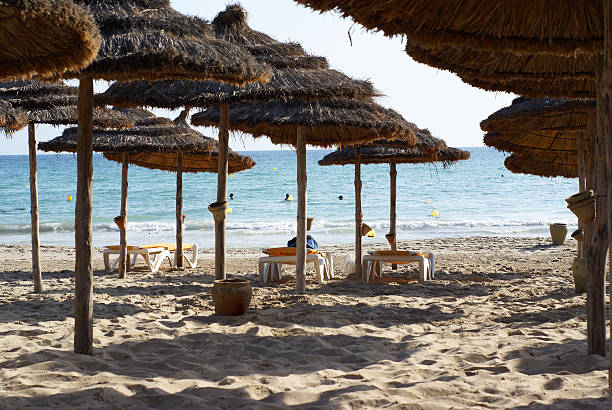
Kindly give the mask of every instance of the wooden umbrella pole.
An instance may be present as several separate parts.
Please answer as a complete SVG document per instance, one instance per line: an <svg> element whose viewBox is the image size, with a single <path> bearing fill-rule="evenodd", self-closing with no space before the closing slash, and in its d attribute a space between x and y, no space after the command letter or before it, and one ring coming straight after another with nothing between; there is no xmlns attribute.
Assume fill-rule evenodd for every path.
<svg viewBox="0 0 612 410"><path fill-rule="evenodd" d="M30 185L31 207L31 227L32 249L32 268L34 287L34 292L42 292L43 289L39 254L40 250L39 241L39 211L38 204L37 181L37 166L36 147L35 124L31 122L28 125L29 160L30 172Z"/></svg>
<svg viewBox="0 0 612 410"><path fill-rule="evenodd" d="M228 169L229 111L229 106L223 103L220 107L219 141L218 172L217 202L221 203L227 201L227 177ZM215 279L226 279L225 264L225 213L222 218L215 218Z"/></svg>
<svg viewBox="0 0 612 410"><path fill-rule="evenodd" d="M586 172L585 168L584 145L584 137L581 131L577 136L577 149L578 165L579 187L579 192L584 192L586 189ZM582 241L578 241L577 250L577 257L584 257L585 251L584 244L584 240ZM584 225L579 219L578 223L578 227L584 229Z"/></svg>
<svg viewBox="0 0 612 410"><path fill-rule="evenodd" d="M602 81L599 89L603 106L601 112L603 115L602 122L604 139L606 143L606 150L608 161L612 160L612 107L610 101L612 97L612 0L604 0L603 4L604 24L604 51ZM607 190L608 208L608 238L611 238L612 230L612 191L609 186ZM612 164L608 163L607 170L608 182L612 181ZM609 391L612 392L612 367L609 367ZM612 274L610 277L610 286L612 286ZM612 320L609 327L612 332ZM610 342L612 348L612 337ZM610 360L612 365L612 354ZM612 249L611 253L610 257L612 257ZM598 98L598 105L600 100Z"/></svg>
<svg viewBox="0 0 612 410"><path fill-rule="evenodd" d="M397 175L396 164L393 160L390 165L390 232L389 232L393 239L393 241L391 244L391 250L396 251L397 249L396 226L396 185ZM396 270L398 265L396 264L392 264L392 269Z"/></svg>
<svg viewBox="0 0 612 410"><path fill-rule="evenodd" d="M92 214L93 156L92 138L93 98L93 80L90 78L80 79L78 105L77 156L77 197L75 213L75 251L76 255L75 268L75 317L74 350L77 353L93 355L93 274L91 260Z"/></svg>
<svg viewBox="0 0 612 410"><path fill-rule="evenodd" d="M306 163L306 145L302 126L297 126L296 150L297 158L298 199L297 222L296 251L296 291L301 293L305 292L305 286L306 282L305 277L306 247L306 224L307 202L307 186Z"/></svg>
<svg viewBox="0 0 612 410"><path fill-rule="evenodd" d="M587 267L587 336L588 354L597 354L605 357L605 289L604 285L605 265L608 250L607 205L606 143L603 139L603 115L602 92L597 92L597 125L596 142L594 148L594 186L598 195L597 200L594 229L591 233L591 245L588 250ZM601 76L602 64L598 63L598 82L601 90Z"/></svg>
<svg viewBox="0 0 612 410"><path fill-rule="evenodd" d="M121 200L120 217L122 218L122 222L119 227L120 231L120 249L119 272L119 278L124 279L126 275L128 265L127 244L127 207L128 185L128 177L129 153L123 153L121 189Z"/></svg>
<svg viewBox="0 0 612 410"><path fill-rule="evenodd" d="M182 194L183 186L182 175L183 157L183 153L178 153L177 160L177 172L176 201L176 240L175 263L175 268L183 268L183 230L182 215L183 199Z"/></svg>
<svg viewBox="0 0 612 410"><path fill-rule="evenodd" d="M355 147L355 173L354 177L355 199L355 270L358 277L361 276L363 284L368 282L368 272L363 269L362 264L362 237L361 226L363 221L363 217L361 203L361 196L362 186L360 169L361 163L360 147Z"/></svg>

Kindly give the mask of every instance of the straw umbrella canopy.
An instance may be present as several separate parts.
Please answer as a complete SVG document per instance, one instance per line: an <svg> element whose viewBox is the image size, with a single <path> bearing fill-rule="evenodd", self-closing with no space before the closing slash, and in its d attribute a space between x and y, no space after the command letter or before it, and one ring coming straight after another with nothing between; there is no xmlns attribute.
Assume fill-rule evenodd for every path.
<svg viewBox="0 0 612 410"><path fill-rule="evenodd" d="M0 127L7 135L11 135L13 132L18 130L26 126L28 121L26 114L19 110L14 108L10 103L0 100Z"/></svg>
<svg viewBox="0 0 612 410"><path fill-rule="evenodd" d="M251 134L256 138L266 135L274 144L289 144L296 147L297 160L298 204L296 247L296 290L302 293L305 289L306 225L306 144L327 147L334 145L353 145L378 139L405 137L407 143L416 143L415 131L416 125L406 122L397 112L382 107L372 102L349 100L334 100L318 103L311 103L296 101L240 104L229 109L229 129ZM192 124L209 126L217 123L221 113L216 109L210 109L192 116ZM356 193L360 193L361 179L356 170L355 179ZM356 210L356 220L360 220Z"/></svg>
<svg viewBox="0 0 612 410"><path fill-rule="evenodd" d="M329 69L327 61L324 57L310 56L298 43L282 43L263 33L252 29L247 22L247 12L238 4L229 6L215 17L212 23L217 38L243 47L249 51L257 61L270 65L275 69L271 79L266 85L252 83L239 87L212 81L201 82L191 81L169 81L121 83L115 83L104 93L96 98L96 103L125 107L148 106L173 109L180 107L220 107L222 111L227 110L229 104L258 101L298 99L304 101L319 101L325 99L338 98L368 99L379 94L373 87L370 82L354 80L339 72ZM215 212L215 275L217 279L225 279L225 229L223 212ZM227 175L224 163L220 162L217 203L211 205L211 210L220 207L227 203ZM214 124L220 128L219 139L222 150L228 142L227 123L220 116L220 123Z"/></svg>
<svg viewBox="0 0 612 410"><path fill-rule="evenodd" d="M488 132L483 139L486 145L505 151L542 150L552 152L570 152L576 154L578 149L577 142L588 130L589 116L595 115L595 100L587 100L551 99L547 98L529 99L518 97L510 106L500 109L481 122L481 130Z"/></svg>
<svg viewBox="0 0 612 410"><path fill-rule="evenodd" d="M306 144L327 148L338 145L355 145L380 139L403 137L409 143L416 144L415 133L416 125L407 122L399 113L374 103L351 100L334 100L317 103L303 103L298 101L254 103L246 103L230 107L229 114L230 129L251 134L256 138L267 136L274 144L298 145L298 130ZM192 116L191 123L197 126L214 126L218 121L220 113L218 109L208 109Z"/></svg>
<svg viewBox="0 0 612 410"><path fill-rule="evenodd" d="M597 155L595 159L595 189L607 194L600 196L595 223L597 232L587 257L589 277L587 327L589 353L605 354L605 303L604 298L605 256L612 230L612 202L612 192L607 181L612 179L612 167L606 167L606 157L612 158L612 144L605 143L612 138L612 42L612 0L568 0L561 5L556 0L543 0L520 6L510 0L483 2L475 0L454 0L434 2L423 0L416 0L407 4L399 0L367 3L350 0L296 0L319 10L329 10L336 8L367 28L382 30L388 35L401 34L407 35L407 41L431 49L439 50L455 46L468 57L463 59L469 61L473 51L490 52L499 63L509 53L531 57L538 54L556 55L570 64L592 61L589 70L596 73L594 84L583 84L585 69L579 68L578 87L570 83L575 79L554 80L554 75L565 70L547 62L536 70L539 74L548 73L549 78L537 78L538 91L527 90L523 94L534 96L579 96L575 93L564 95L555 94L549 90L550 86L570 90L582 87L586 91L597 88L599 127L600 133L595 140ZM486 78L454 69L463 80L487 89L511 91L534 85L531 80L524 84L514 78ZM521 69L522 61L511 56L501 71L505 73ZM559 81L569 82L560 85Z"/></svg>
<svg viewBox="0 0 612 410"><path fill-rule="evenodd" d="M538 97L545 96L557 98L594 98L596 93L596 55L562 56L543 54L528 54L522 55L496 50L483 51L457 45L438 48L433 48L418 42L408 36L407 40L406 51L415 61L455 73L466 83L491 91L503 91L516 93L528 97Z"/></svg>
<svg viewBox="0 0 612 410"><path fill-rule="evenodd" d="M344 17L349 17L368 29L381 31L388 36L410 34L422 42L440 46L464 43L475 49L495 49L512 51L518 54L543 52L552 54L569 55L578 50L587 53L601 52L603 45L602 5L600 1L586 0L568 0L561 8L556 0L543 0L529 3L529 7L519 7L513 0L504 0L493 2L483 2L476 0L454 0L442 1L414 0L408 4L402 0L390 0L382 2L366 2L350 0L295 0L318 11L338 10Z"/></svg>
<svg viewBox="0 0 612 410"><path fill-rule="evenodd" d="M522 157L507 161L514 168L510 170L535 169L536 162L541 161L541 171L535 175L572 177L579 174L581 191L593 188L593 175L594 153L589 148L593 132L588 129L595 116L595 100L585 100L551 99L546 98L530 99L518 97L510 106L500 109L481 122L481 127L485 132L484 143L501 151L517 153ZM568 170L566 163L574 164Z"/></svg>
<svg viewBox="0 0 612 410"><path fill-rule="evenodd" d="M23 126L28 125L28 132L30 179L31 230L32 240L32 269L35 292L41 292L43 288L39 258L39 218L37 180L36 140L35 129L35 124L65 125L78 123L77 105L78 101L78 88L67 86L61 82L48 82L33 80L17 80L0 83L0 102L7 103L19 109L28 120ZM95 109L93 117L93 121L96 126L107 128L125 128L133 125L134 121L117 111L106 109Z"/></svg>
<svg viewBox="0 0 612 410"><path fill-rule="evenodd" d="M36 75L40 77L50 77L59 75L68 69L78 70L88 65L96 55L101 41L100 34L93 19L85 8L68 0L1 0L0 5L0 19L2 23L0 30L0 79L11 79L29 77Z"/></svg>
<svg viewBox="0 0 612 410"><path fill-rule="evenodd" d="M101 47L94 62L82 70L68 72L64 77L80 79L78 156L76 218L75 311L75 353L93 354L93 273L91 263L91 213L93 172L92 157L92 128L91 119L93 92L93 79L120 80L125 81L175 79L215 80L241 84L248 81L266 81L270 74L270 70L256 61L240 47L217 39L209 25L199 18L182 15L171 8L168 0L78 0L78 3L86 4L100 29L103 38ZM122 251L121 260L125 263L126 254Z"/></svg>
<svg viewBox="0 0 612 410"><path fill-rule="evenodd" d="M376 141L380 144L365 145L340 149L326 155L318 163L322 166L355 164L356 174L360 172L359 167L363 164L388 163L390 167L390 230L386 237L393 251L397 249L396 234L396 182L397 174L396 163L430 163L439 162L446 166L461 160L468 160L471 153L455 148L447 147L443 140L431 136L427 130L422 130L427 137L421 140L417 133L417 145L410 148L398 148L400 139L392 141ZM361 254L361 195L356 186L356 239L356 253L361 261ZM368 278L365 271L361 270L362 281L367 282ZM356 255L356 266L361 267ZM435 145L439 149L432 149ZM397 265L392 265L395 270Z"/></svg>
<svg viewBox="0 0 612 410"><path fill-rule="evenodd" d="M548 177L554 177L577 178L579 177L578 163L576 157L568 153L555 153L541 154L536 156L529 152L522 152L518 153L513 153L505 159L504 164L507 169L514 173L518 173Z"/></svg>
<svg viewBox="0 0 612 410"><path fill-rule="evenodd" d="M121 215L118 219L122 247L127 246L126 237L127 197L127 170L130 163L152 169L159 169L177 172L176 218L177 222L177 249L182 249L183 232L182 195L182 172L217 172L218 151L216 140L206 137L189 127L185 121L186 112L184 112L174 121L156 116L146 110L134 109L122 111L135 119L136 125L132 128L125 130L94 130L93 150L104 153L105 158L122 163ZM77 129L68 127L62 135L50 141L39 144L39 148L48 151L75 151L77 146ZM231 152L231 172L238 172L255 166L251 158ZM176 258L182 258L182 254L175 253Z"/></svg>

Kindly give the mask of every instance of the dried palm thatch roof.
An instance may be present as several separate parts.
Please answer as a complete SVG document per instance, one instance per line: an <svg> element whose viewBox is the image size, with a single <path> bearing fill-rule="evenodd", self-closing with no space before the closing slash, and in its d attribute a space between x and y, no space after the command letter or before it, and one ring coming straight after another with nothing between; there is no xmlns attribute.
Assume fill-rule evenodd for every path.
<svg viewBox="0 0 612 410"><path fill-rule="evenodd" d="M83 70L70 72L66 77L87 77L109 80L138 80L183 79L219 80L235 84L241 84L247 81L266 81L271 73L268 67L262 66L243 48L216 38L212 27L205 21L197 17L186 16L172 9L168 0L76 0L80 3L88 6L100 29L103 39L98 55L94 62Z"/></svg>
<svg viewBox="0 0 612 410"><path fill-rule="evenodd" d="M576 155L572 155L569 153L550 153L546 155L534 155L528 152L522 153L513 153L505 159L504 164L508 170L514 173L519 173L528 174L546 177L555 177L578 178L578 163Z"/></svg>
<svg viewBox="0 0 612 410"><path fill-rule="evenodd" d="M60 125L76 124L78 120L77 104L78 100L78 87L66 86L62 81L52 82L33 80L17 80L0 83L0 101L4 101L21 110L27 117L27 122ZM115 110L100 108L96 108L94 112L93 121L94 126L102 128L126 128L134 125L134 120Z"/></svg>
<svg viewBox="0 0 612 410"><path fill-rule="evenodd" d="M130 162L151 169L176 170L178 153L184 153L183 172L198 172L203 171L216 172L218 152L217 141L211 138L206 137L189 127L185 120L186 112L173 121L166 118L157 117L151 113L140 109L120 110L125 114L134 118L136 125L132 128L125 130L105 130L95 129L93 135L93 150L99 152L104 152L108 159L122 161L122 153L129 153ZM77 145L77 127L65 129L62 135L50 141L39 143L38 148L44 151L67 152L75 152ZM234 172L250 168L255 165L251 159L232 152L230 156L230 169Z"/></svg>
<svg viewBox="0 0 612 410"><path fill-rule="evenodd" d="M369 81L354 80L338 71L328 69L327 62L323 57L311 57L296 43L281 43L262 33L253 30L248 26L244 9L238 5L233 5L217 15L212 24L218 36L227 41L241 45L249 49L258 60L274 66L275 70L269 82L265 84L251 83L238 87L213 81L198 82L186 81L169 81L121 83L115 83L104 93L96 97L96 104L124 107L146 106L163 108L194 107L206 108L220 105L273 100L284 101L291 99L303 101L319 101L332 98L367 99L380 95ZM318 63L307 63L311 60Z"/></svg>
<svg viewBox="0 0 612 410"><path fill-rule="evenodd" d="M21 111L14 108L10 103L0 100L0 128L8 135L12 134L12 132L16 131L26 126L28 122L27 116Z"/></svg>
<svg viewBox="0 0 612 410"><path fill-rule="evenodd" d="M541 96L579 98L595 96L595 73L596 59L594 55L585 55L557 56L548 54L520 55L497 50L489 51L475 50L469 47L453 46L438 48L431 48L412 40L408 35L406 48L406 52L418 62L455 73L468 84L493 91L507 91L531 97Z"/></svg>
<svg viewBox="0 0 612 410"><path fill-rule="evenodd" d="M516 0L483 1L479 0L447 0L443 1L415 0L408 2L404 0L369 1L347 0L295 0L318 11L338 10L343 16L351 18L368 29L383 31L388 36L409 34L420 43L427 43L437 48L458 43L469 44L474 49L492 49L512 51L518 54L544 52L561 55L569 55L579 50L590 54L603 49L603 19L602 2L594 0L566 0L561 4L556 0L533 0L523 4L517 4Z"/></svg>
<svg viewBox="0 0 612 410"><path fill-rule="evenodd" d="M311 69L325 69L329 67L326 58L308 55L299 43L286 43L280 42L266 34L252 29L247 22L247 12L238 4L228 5L228 6L213 19L212 24L216 37L233 44L237 44L246 48L257 60L275 68Z"/></svg>
<svg viewBox="0 0 612 410"><path fill-rule="evenodd" d="M484 144L508 152L533 152L539 155L547 152L568 153L576 154L577 149L576 140L587 131L588 114L593 113L596 103L592 100L556 100L544 98L534 99L526 99L521 97L514 100L512 104L494 113L481 122L481 128L488 133L484 136Z"/></svg>
<svg viewBox="0 0 612 410"><path fill-rule="evenodd" d="M88 65L95 58L102 39L94 21L85 8L67 0L0 0L0 7L0 67L0 79L10 79L30 77L34 75L41 77L57 76L69 69L77 70Z"/></svg>
<svg viewBox="0 0 612 410"><path fill-rule="evenodd" d="M402 138L377 140L367 143L367 145L406 149L411 149L413 148L421 152L435 153L443 149L448 148L444 140L434 137L428 129L421 129L410 123L411 129L416 139L408 139Z"/></svg>
<svg viewBox="0 0 612 410"><path fill-rule="evenodd" d="M455 148L447 147L435 153L420 149L416 147L412 148L397 148L385 146L361 146L360 151L362 164L387 163L430 163L439 162L446 166L450 165L461 160L467 160L470 156L469 152ZM340 165L355 164L355 148L351 147L347 147L328 154L319 161L319 165Z"/></svg>
<svg viewBox="0 0 612 410"><path fill-rule="evenodd" d="M394 111L380 106L378 104L351 100L335 100L319 104L315 103L303 103L294 101L284 102L270 102L257 104L247 103L232 107L229 111L229 129L252 134L255 138L268 136L273 143L296 145L298 126L302 126L303 135L307 144L324 147L343 145L353 145L383 138L388 139L403 138L408 141L416 142L414 132L415 125L407 122L401 115ZM219 109L209 109L192 116L192 125L215 126L219 123Z"/></svg>
<svg viewBox="0 0 612 410"><path fill-rule="evenodd" d="M148 106L161 108L192 107L211 107L223 104L232 104L272 100L285 101L292 99L303 101L319 101L337 98L356 99L368 99L381 94L367 81L354 80L335 70L321 70L283 69L275 72L267 84L251 83L238 87L214 81L199 82L195 81L161 81L148 83L144 81L125 83L116 82L103 93L95 96L96 105L112 105L118 107Z"/></svg>

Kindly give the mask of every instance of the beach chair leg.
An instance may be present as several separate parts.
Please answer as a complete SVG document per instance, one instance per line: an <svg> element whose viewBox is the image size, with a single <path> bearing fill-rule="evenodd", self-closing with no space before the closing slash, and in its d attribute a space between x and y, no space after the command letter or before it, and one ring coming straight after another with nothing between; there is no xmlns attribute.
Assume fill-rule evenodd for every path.
<svg viewBox="0 0 612 410"><path fill-rule="evenodd" d="M362 263L362 269L365 269L366 271L366 283L369 283L371 278L373 267L372 268L373 262L368 260L365 264L365 266L364 267Z"/></svg>
<svg viewBox="0 0 612 410"><path fill-rule="evenodd" d="M103 253L104 266L106 271L109 271L110 269L110 267L109 254L106 252Z"/></svg>
<svg viewBox="0 0 612 410"><path fill-rule="evenodd" d="M265 284L264 275L264 266L265 262L259 261L258 264L258 270L260 282L263 284Z"/></svg>
<svg viewBox="0 0 612 410"><path fill-rule="evenodd" d="M266 264L265 262L263 273L263 280L264 284L267 284L268 282L268 275L271 268L272 263L271 262L267 262Z"/></svg>
<svg viewBox="0 0 612 410"><path fill-rule="evenodd" d="M281 280L282 274L282 263L277 263L276 266L276 280L279 281Z"/></svg>
<svg viewBox="0 0 612 410"><path fill-rule="evenodd" d="M383 269L382 268L383 262L381 261L375 261L374 264L374 268L375 266L376 274L380 277L378 278L382 278L382 273Z"/></svg>
<svg viewBox="0 0 612 410"><path fill-rule="evenodd" d="M145 263L151 272L154 272L151 262L151 259L149 254L148 252L142 255L145 260Z"/></svg>
<svg viewBox="0 0 612 410"><path fill-rule="evenodd" d="M185 261L189 268L195 268L197 267L198 255L198 248L196 244L193 244L193 246L191 250L192 251L191 255L191 259L190 260L186 253L183 253Z"/></svg>
<svg viewBox="0 0 612 410"><path fill-rule="evenodd" d="M315 271L317 275L317 278L318 284L324 284L324 277L323 279L324 271L324 265L325 263L324 258L320 257L318 258L313 260L314 265L315 267Z"/></svg>
<svg viewBox="0 0 612 410"><path fill-rule="evenodd" d="M117 257L114 261L112 267L111 266L111 271L114 271L116 266L117 266L119 261L119 257Z"/></svg>
<svg viewBox="0 0 612 410"><path fill-rule="evenodd" d="M424 257L422 256L420 256L418 260L419 266L420 276L419 281L422 282L426 280L425 268L425 264Z"/></svg>
<svg viewBox="0 0 612 410"><path fill-rule="evenodd" d="M429 254L430 272L430 279L434 279L435 275L435 258L434 254L430 252Z"/></svg>

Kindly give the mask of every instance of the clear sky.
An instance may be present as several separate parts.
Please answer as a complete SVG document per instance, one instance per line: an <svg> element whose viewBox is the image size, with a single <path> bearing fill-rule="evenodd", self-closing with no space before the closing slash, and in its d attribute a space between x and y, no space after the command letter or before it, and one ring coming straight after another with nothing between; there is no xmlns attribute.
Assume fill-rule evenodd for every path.
<svg viewBox="0 0 612 410"><path fill-rule="evenodd" d="M243 0L241 4L249 14L249 23L252 28L264 32L281 41L297 41L310 53L327 57L332 68L339 70L354 78L370 80L385 97L379 98L378 102L401 113L406 119L422 128L429 128L434 135L445 140L449 146L482 146L482 132L479 127L479 122L498 109L511 103L513 94L487 92L467 85L453 74L416 63L405 53L401 38L390 39L380 34L365 31L362 27L332 13L319 14L301 6L291 0ZM172 6L178 11L210 20L229 3L225 0L171 0ZM9 140L0 137L0 154L27 154L27 128L18 132ZM277 148L264 138L257 140L246 138L230 138L230 146L236 150L273 149ZM39 141L48 140L60 134L62 129L37 125L37 136ZM156 114L174 117L178 112L154 110ZM204 135L216 137L216 129L202 128ZM108 86L105 82L95 82L96 91L101 92ZM349 40L349 30L352 41L352 47Z"/></svg>

